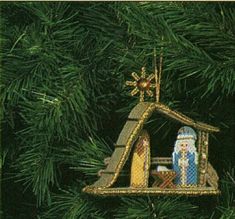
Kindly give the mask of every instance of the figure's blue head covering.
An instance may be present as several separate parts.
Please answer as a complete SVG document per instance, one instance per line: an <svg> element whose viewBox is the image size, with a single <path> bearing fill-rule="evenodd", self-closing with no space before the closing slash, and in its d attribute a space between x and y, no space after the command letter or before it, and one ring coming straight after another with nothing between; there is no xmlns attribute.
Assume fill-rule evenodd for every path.
<svg viewBox="0 0 235 219"><path fill-rule="evenodd" d="M178 132L177 139L192 139L196 140L197 138L196 133L192 128L187 126L184 126L180 128Z"/></svg>

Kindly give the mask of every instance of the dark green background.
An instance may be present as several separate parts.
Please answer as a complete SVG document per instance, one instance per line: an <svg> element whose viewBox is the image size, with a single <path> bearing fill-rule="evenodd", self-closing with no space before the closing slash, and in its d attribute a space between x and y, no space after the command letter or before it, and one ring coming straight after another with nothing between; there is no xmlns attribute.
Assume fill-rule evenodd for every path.
<svg viewBox="0 0 235 219"><path fill-rule="evenodd" d="M2 143L2 215L3 219L47 218L51 219L100 218L235 218L234 201L235 175L234 171L235 157L234 135L235 113L234 102L235 80L235 3L175 2L95 3L73 2L32 2L8 3L1 3L1 59ZM138 96L130 97L130 89L124 86L126 80L131 80L130 72L139 72L143 65L150 74L153 70L153 47L159 52L163 46L164 60L161 93L161 101L173 109L181 112L194 119L219 127L221 132L210 136L209 160L218 172L220 179L221 196L217 197L118 197L104 198L92 197L80 192L85 185L92 184L97 178L97 172L104 167L103 160L112 154L113 146L124 124L129 112L138 101ZM154 149L166 153L163 148L168 146L168 153L173 149L169 147L174 142L179 124L167 120L154 114L148 124ZM124 174L129 170L127 164ZM146 101L154 101L150 97Z"/></svg>

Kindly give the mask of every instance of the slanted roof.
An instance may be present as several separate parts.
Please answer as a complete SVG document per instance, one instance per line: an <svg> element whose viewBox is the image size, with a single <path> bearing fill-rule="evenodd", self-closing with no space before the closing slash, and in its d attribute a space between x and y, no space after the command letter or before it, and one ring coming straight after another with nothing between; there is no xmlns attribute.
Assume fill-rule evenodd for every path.
<svg viewBox="0 0 235 219"><path fill-rule="evenodd" d="M168 107L160 103L156 103L156 111L157 111L166 115L166 116L176 120L176 121L180 122L185 125L188 125L200 130L208 132L219 132L219 128L209 125L205 123L196 121L190 118L179 112L172 110Z"/></svg>
<svg viewBox="0 0 235 219"><path fill-rule="evenodd" d="M107 188L112 186L116 181L125 163L128 158L131 151L132 146L138 137L142 129L144 124L150 117L154 111L156 111L163 114L167 117L171 118L185 125L191 126L199 130L207 132L218 132L219 128L200 122L195 121L179 112L172 110L168 107L160 103L141 102L135 106L129 114L128 119L121 132L116 143L115 148L108 165L106 170L102 171L101 177L92 185L84 188L84 191L89 191L93 189L103 188Z"/></svg>

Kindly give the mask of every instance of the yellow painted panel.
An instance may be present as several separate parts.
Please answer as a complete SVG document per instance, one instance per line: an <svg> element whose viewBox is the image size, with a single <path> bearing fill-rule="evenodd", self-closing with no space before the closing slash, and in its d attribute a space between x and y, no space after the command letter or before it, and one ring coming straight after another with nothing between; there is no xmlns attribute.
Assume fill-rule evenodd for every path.
<svg viewBox="0 0 235 219"><path fill-rule="evenodd" d="M131 179L130 186L133 187L148 187L149 172L150 164L150 140L149 136L147 132L143 130L138 139L135 145L134 150L131 167Z"/></svg>

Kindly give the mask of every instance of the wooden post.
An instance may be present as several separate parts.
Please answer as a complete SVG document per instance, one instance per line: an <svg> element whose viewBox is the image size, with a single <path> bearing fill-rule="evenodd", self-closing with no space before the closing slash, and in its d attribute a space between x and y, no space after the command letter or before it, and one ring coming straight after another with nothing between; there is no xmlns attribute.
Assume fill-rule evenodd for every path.
<svg viewBox="0 0 235 219"><path fill-rule="evenodd" d="M206 176L208 161L208 145L209 135L208 133L203 131L199 131L198 140L198 146L199 158L199 162L198 169L199 167L198 174L199 172L198 182L199 186L206 186Z"/></svg>

